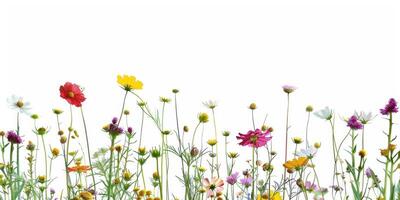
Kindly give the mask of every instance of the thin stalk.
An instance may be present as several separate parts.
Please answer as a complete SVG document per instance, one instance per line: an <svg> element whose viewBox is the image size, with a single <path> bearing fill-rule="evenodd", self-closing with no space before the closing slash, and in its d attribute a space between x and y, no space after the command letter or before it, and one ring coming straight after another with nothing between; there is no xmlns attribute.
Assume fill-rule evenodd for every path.
<svg viewBox="0 0 400 200"><path fill-rule="evenodd" d="M286 119L286 124L285 141L285 162L287 162L288 146L288 138L289 122L289 114L290 96L288 92L287 95L287 102ZM283 200L285 200L285 196L286 190L285 185L286 187L286 170L284 170L284 175L283 192Z"/></svg>
<svg viewBox="0 0 400 200"><path fill-rule="evenodd" d="M113 136L111 136L110 157L109 162L110 162L108 178L107 189L107 199L109 200L111 199L112 185L112 169L113 164L114 160L113 162L114 151L115 137Z"/></svg>
<svg viewBox="0 0 400 200"><path fill-rule="evenodd" d="M96 191L96 185L94 172L92 163L91 158L90 148L88 134L86 122L84 115L83 109L81 106L81 114L83 122L85 134L86 144L88 157L91 173L93 184L94 191ZM97 199L96 195L95 198L96 199Z"/></svg>
<svg viewBox="0 0 400 200"><path fill-rule="evenodd" d="M48 167L47 163L48 165L46 145L45 144L44 137L45 136L41 135L42 144L44 152L45 166L45 176L47 180L48 177ZM45 184L45 197L47 200L48 193L47 191L48 181L46 181Z"/></svg>
<svg viewBox="0 0 400 200"><path fill-rule="evenodd" d="M214 131L215 134L215 138L218 142L218 136L217 131L216 120L214 108L210 110L212 110L213 119ZM216 169L218 178L220 176L219 173L219 161L218 156L219 158L218 153L219 155L218 147L218 143L217 141L216 148Z"/></svg>
<svg viewBox="0 0 400 200"><path fill-rule="evenodd" d="M255 147L253 147L252 150L252 184L251 199L255 199L255 182L256 184L255 179Z"/></svg>

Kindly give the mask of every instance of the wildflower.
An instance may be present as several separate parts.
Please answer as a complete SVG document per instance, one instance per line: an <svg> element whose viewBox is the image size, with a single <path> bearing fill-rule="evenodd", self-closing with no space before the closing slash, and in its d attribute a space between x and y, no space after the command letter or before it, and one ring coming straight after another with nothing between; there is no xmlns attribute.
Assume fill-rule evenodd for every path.
<svg viewBox="0 0 400 200"><path fill-rule="evenodd" d="M306 108L306 112L313 112L313 107L310 105L309 104Z"/></svg>
<svg viewBox="0 0 400 200"><path fill-rule="evenodd" d="M133 90L134 89L139 90L143 88L143 83L141 81L137 80L135 76L123 75L124 76L118 75L117 78L117 82L124 90L129 91Z"/></svg>
<svg viewBox="0 0 400 200"><path fill-rule="evenodd" d="M303 141L304 140L300 137L296 137L292 138L293 143L297 144L301 144Z"/></svg>
<svg viewBox="0 0 400 200"><path fill-rule="evenodd" d="M363 111L359 112L355 112L355 114L353 115L357 116L357 117L360 121L361 123L365 125L366 124L374 118L375 117L373 117L371 112L367 113L366 113Z"/></svg>
<svg viewBox="0 0 400 200"><path fill-rule="evenodd" d="M351 128L352 130L356 130L361 129L363 128L363 124L361 124L361 123L355 115L354 115L350 117L351 118L347 120L347 126Z"/></svg>
<svg viewBox="0 0 400 200"><path fill-rule="evenodd" d="M53 157L57 157L60 153L60 150L57 148L53 148L52 147L51 152L53 156Z"/></svg>
<svg viewBox="0 0 400 200"><path fill-rule="evenodd" d="M179 90L177 89L173 89L172 91L174 94L179 93Z"/></svg>
<svg viewBox="0 0 400 200"><path fill-rule="evenodd" d="M202 113L198 114L198 119L200 123L207 123L209 121L209 117L207 113Z"/></svg>
<svg viewBox="0 0 400 200"><path fill-rule="evenodd" d="M8 131L7 133L7 137L6 135L8 141L13 144L21 144L22 142L22 138L13 131Z"/></svg>
<svg viewBox="0 0 400 200"><path fill-rule="evenodd" d="M332 111L329 107L325 107L324 109L314 112L314 115L322 119L328 120L332 119L333 115L333 109Z"/></svg>
<svg viewBox="0 0 400 200"><path fill-rule="evenodd" d="M37 128L36 130L33 131L38 135L44 135L48 133L50 131L48 129L44 127L39 127L41 128Z"/></svg>
<svg viewBox="0 0 400 200"><path fill-rule="evenodd" d="M144 156L147 152L145 147L139 147L138 150L138 154Z"/></svg>
<svg viewBox="0 0 400 200"><path fill-rule="evenodd" d="M210 139L207 141L207 145L208 144L211 146L213 146L217 144L217 140L214 138Z"/></svg>
<svg viewBox="0 0 400 200"><path fill-rule="evenodd" d="M367 155L367 151L365 149L361 149L359 152L359 156L362 158L363 158Z"/></svg>
<svg viewBox="0 0 400 200"><path fill-rule="evenodd" d="M264 163L262 167L263 170L266 171L271 171L275 168L274 167L272 164L268 163Z"/></svg>
<svg viewBox="0 0 400 200"><path fill-rule="evenodd" d="M316 191L318 190L318 186L315 184L309 181L306 181L304 185L305 189L310 192Z"/></svg>
<svg viewBox="0 0 400 200"><path fill-rule="evenodd" d="M228 155L229 158L234 159L232 158L236 158L240 155L236 152L229 152Z"/></svg>
<svg viewBox="0 0 400 200"><path fill-rule="evenodd" d="M9 104L10 108L11 108L18 111L17 112L29 115L29 110L31 109L30 104L29 102L25 102L22 97L18 97L18 96L13 95L7 99L7 101Z"/></svg>
<svg viewBox="0 0 400 200"><path fill-rule="evenodd" d="M39 177L37 178L39 183L45 183L46 181L46 176L42 175L39 175L41 176L37 176Z"/></svg>
<svg viewBox="0 0 400 200"><path fill-rule="evenodd" d="M67 81L64 85L60 86L59 90L60 92L60 97L64 98L68 103L77 107L81 107L82 105L82 101L83 103L86 99L80 87L76 84L68 82Z"/></svg>
<svg viewBox="0 0 400 200"><path fill-rule="evenodd" d="M225 137L228 137L230 134L230 132L228 131L223 131L222 135Z"/></svg>
<svg viewBox="0 0 400 200"><path fill-rule="evenodd" d="M386 108L380 109L381 114L384 115L388 115L390 113L396 113L398 112L398 108L396 100L393 98L391 98L388 103L385 107Z"/></svg>
<svg viewBox="0 0 400 200"><path fill-rule="evenodd" d="M183 128L184 133L185 132L189 132L189 127L185 125Z"/></svg>
<svg viewBox="0 0 400 200"><path fill-rule="evenodd" d="M259 129L254 130L256 131L251 130L246 133L248 134L243 134L239 133L239 136L235 137L239 140L243 140L238 144L244 146L248 146L258 148L266 145L266 143L272 139L272 137L269 131L263 132Z"/></svg>
<svg viewBox="0 0 400 200"><path fill-rule="evenodd" d="M314 145L315 148L318 149L321 147L321 143L319 142L315 142Z"/></svg>
<svg viewBox="0 0 400 200"><path fill-rule="evenodd" d="M39 115L37 114L32 114L31 117L32 119L37 120L39 117Z"/></svg>
<svg viewBox="0 0 400 200"><path fill-rule="evenodd" d="M257 107L258 106L254 103L251 103L249 106L250 111L251 110L255 110Z"/></svg>
<svg viewBox="0 0 400 200"><path fill-rule="evenodd" d="M268 192L270 193L268 194L267 192L261 195L260 194L257 196L257 200L282 200L282 198L279 192L276 192L272 190Z"/></svg>
<svg viewBox="0 0 400 200"><path fill-rule="evenodd" d="M207 197L212 197L216 195L216 193L222 192L223 190L224 183L223 180L216 177L213 177L211 180L211 181L207 178L203 179L203 186L207 191Z"/></svg>
<svg viewBox="0 0 400 200"><path fill-rule="evenodd" d="M317 149L316 148L312 146L308 146L308 147L304 149L300 149L302 150L296 152L295 155L299 157L306 157L310 159L313 158L317 151Z"/></svg>
<svg viewBox="0 0 400 200"><path fill-rule="evenodd" d="M156 148L154 148L149 152L151 152L151 156L154 158L159 158L161 155L160 150Z"/></svg>
<svg viewBox="0 0 400 200"><path fill-rule="evenodd" d="M196 147L192 147L191 152L190 150L190 154L192 157L196 157L199 153L199 149Z"/></svg>
<svg viewBox="0 0 400 200"><path fill-rule="evenodd" d="M234 172L236 173L233 173L229 176L226 178L226 182L231 185L234 185L237 181L239 174L239 172Z"/></svg>
<svg viewBox="0 0 400 200"><path fill-rule="evenodd" d="M298 170L305 166L308 162L308 158L306 157L299 157L299 158L287 161L287 162L283 164L284 167L289 170L294 170L292 169Z"/></svg>
<svg viewBox="0 0 400 200"><path fill-rule="evenodd" d="M86 165L77 165L73 167L68 167L67 170L69 172L86 173L89 169L90 171L90 167Z"/></svg>
<svg viewBox="0 0 400 200"><path fill-rule="evenodd" d="M385 157L388 157L389 155L389 149L380 149L380 154Z"/></svg>
<svg viewBox="0 0 400 200"><path fill-rule="evenodd" d="M166 97L159 97L160 102L164 103L168 103L172 100Z"/></svg>
<svg viewBox="0 0 400 200"><path fill-rule="evenodd" d="M79 197L83 199L84 200L92 200L94 199L93 194L87 191L83 191L79 193Z"/></svg>
<svg viewBox="0 0 400 200"><path fill-rule="evenodd" d="M217 107L217 102L216 101L208 100L210 101L203 102L203 105L210 109L213 109Z"/></svg>
<svg viewBox="0 0 400 200"><path fill-rule="evenodd" d="M285 85L283 86L282 87L284 92L288 94L292 93L293 92L297 89L297 87L289 85Z"/></svg>
<svg viewBox="0 0 400 200"><path fill-rule="evenodd" d="M202 166L199 166L198 169L200 172L205 172L207 170L206 167Z"/></svg>
<svg viewBox="0 0 400 200"><path fill-rule="evenodd" d="M393 152L396 148L396 144L389 144L388 149Z"/></svg>
<svg viewBox="0 0 400 200"><path fill-rule="evenodd" d="M124 132L123 128L119 127L117 123L118 123L118 118L115 117L113 118L111 123L103 127L103 129L104 131L109 133L112 137L115 137L123 133Z"/></svg>
<svg viewBox="0 0 400 200"><path fill-rule="evenodd" d="M54 114L59 115L63 113L63 111L61 109L55 108L54 107L53 112Z"/></svg>
<svg viewBox="0 0 400 200"><path fill-rule="evenodd" d="M240 179L240 183L246 187L246 188L251 186L252 184L252 178L250 177L245 178L247 177Z"/></svg>

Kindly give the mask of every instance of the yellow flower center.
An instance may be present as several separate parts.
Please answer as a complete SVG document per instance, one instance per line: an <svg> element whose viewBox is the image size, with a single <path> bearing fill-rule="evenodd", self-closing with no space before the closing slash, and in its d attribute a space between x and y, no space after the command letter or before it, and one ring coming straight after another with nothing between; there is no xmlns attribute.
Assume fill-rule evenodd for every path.
<svg viewBox="0 0 400 200"><path fill-rule="evenodd" d="M23 102L19 100L18 102L17 100L16 106L20 108L21 108L25 105L24 104Z"/></svg>
<svg viewBox="0 0 400 200"><path fill-rule="evenodd" d="M68 91L68 96L69 98L73 98L74 96L74 94L71 90L69 93Z"/></svg>

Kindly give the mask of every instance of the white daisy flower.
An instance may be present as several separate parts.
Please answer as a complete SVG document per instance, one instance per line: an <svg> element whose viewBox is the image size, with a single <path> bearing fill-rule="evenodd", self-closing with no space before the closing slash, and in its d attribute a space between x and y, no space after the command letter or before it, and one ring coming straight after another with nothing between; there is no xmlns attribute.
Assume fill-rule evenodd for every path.
<svg viewBox="0 0 400 200"><path fill-rule="evenodd" d="M324 109L314 112L314 115L322 119L329 120L333 117L333 110L326 106Z"/></svg>
<svg viewBox="0 0 400 200"><path fill-rule="evenodd" d="M23 98L15 95L13 95L7 99L7 101L11 109L17 110L17 112L22 113L28 115L30 115L29 110L31 109L30 104L29 102L23 100Z"/></svg>
<svg viewBox="0 0 400 200"><path fill-rule="evenodd" d="M363 111L359 112L356 111L355 114L355 116L359 119L362 124L366 124L374 118L376 117L374 116L373 116L371 112L366 113L366 112Z"/></svg>
<svg viewBox="0 0 400 200"><path fill-rule="evenodd" d="M217 102L215 101L210 100L208 101L203 102L203 105L211 109L215 109L213 108L217 107Z"/></svg>
<svg viewBox="0 0 400 200"><path fill-rule="evenodd" d="M312 146L308 146L308 147L304 149L300 149L302 150L296 152L295 155L301 157L306 157L310 158L315 157L313 156L317 153L317 149L316 148Z"/></svg>

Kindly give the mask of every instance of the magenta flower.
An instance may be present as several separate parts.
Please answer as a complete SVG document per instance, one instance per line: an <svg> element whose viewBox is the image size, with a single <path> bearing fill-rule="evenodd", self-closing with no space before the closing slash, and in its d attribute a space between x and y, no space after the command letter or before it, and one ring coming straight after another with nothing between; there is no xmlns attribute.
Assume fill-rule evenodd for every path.
<svg viewBox="0 0 400 200"><path fill-rule="evenodd" d="M231 185L234 185L237 181L239 174L240 173L236 172L232 174L226 178L226 182Z"/></svg>
<svg viewBox="0 0 400 200"><path fill-rule="evenodd" d="M21 144L22 142L22 138L13 131L8 131L7 134L7 139L10 143L15 144Z"/></svg>
<svg viewBox="0 0 400 200"><path fill-rule="evenodd" d="M398 111L397 103L395 99L393 98L391 98L388 103L385 107L386 108L380 109L381 114L384 115L388 115L390 113L397 113Z"/></svg>
<svg viewBox="0 0 400 200"><path fill-rule="evenodd" d="M356 130L364 128L363 127L363 125L354 114L353 116L351 116L349 120L347 122L347 126L351 128L352 130Z"/></svg>
<svg viewBox="0 0 400 200"><path fill-rule="evenodd" d="M243 140L238 144L244 146L248 146L258 148L266 145L266 143L272 139L272 137L269 129L265 132L263 132L259 129L254 130L256 131L251 130L246 133L248 134L243 134L239 133L239 136L235 137L239 140Z"/></svg>
<svg viewBox="0 0 400 200"><path fill-rule="evenodd" d="M240 183L246 187L250 187L252 184L252 178L250 177L246 178L244 178L240 179Z"/></svg>

